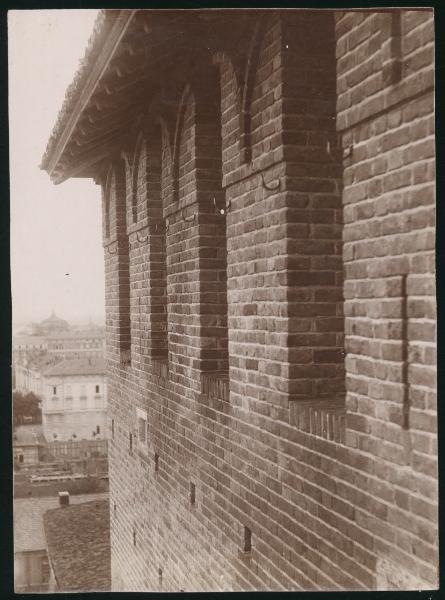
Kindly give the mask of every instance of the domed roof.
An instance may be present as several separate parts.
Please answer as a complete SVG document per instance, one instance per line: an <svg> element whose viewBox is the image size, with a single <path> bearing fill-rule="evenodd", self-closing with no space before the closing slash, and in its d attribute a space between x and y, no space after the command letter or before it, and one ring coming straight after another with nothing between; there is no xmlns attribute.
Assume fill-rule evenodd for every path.
<svg viewBox="0 0 445 600"><path fill-rule="evenodd" d="M54 309L49 317L40 322L39 327L40 330L45 330L46 332L65 331L69 330L69 324L67 321L56 316Z"/></svg>

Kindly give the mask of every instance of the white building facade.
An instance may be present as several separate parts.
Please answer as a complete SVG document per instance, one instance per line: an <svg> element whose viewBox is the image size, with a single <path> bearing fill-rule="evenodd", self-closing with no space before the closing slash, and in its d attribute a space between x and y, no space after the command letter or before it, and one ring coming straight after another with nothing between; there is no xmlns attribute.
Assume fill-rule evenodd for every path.
<svg viewBox="0 0 445 600"><path fill-rule="evenodd" d="M24 394L32 392L41 399L43 392L43 377L42 373L56 365L59 360L55 357L44 352L40 352L29 356L14 365L15 381L14 389Z"/></svg>
<svg viewBox="0 0 445 600"><path fill-rule="evenodd" d="M15 367L15 389L23 394L26 394L30 392L34 393L36 396L41 397L42 387L42 379L40 371L33 367L25 364L17 364Z"/></svg>
<svg viewBox="0 0 445 600"><path fill-rule="evenodd" d="M103 331L99 329L98 330L74 331L70 331L62 333L53 334L47 338L47 345L48 353L65 359L74 358L89 357L100 358L104 356L105 350L105 335Z"/></svg>
<svg viewBox="0 0 445 600"><path fill-rule="evenodd" d="M45 372L42 387L42 421L44 438L48 441L63 441L87 439L106 439L107 409L107 386L105 372L105 361L101 359L89 358L91 359L73 359L64 361Z"/></svg>

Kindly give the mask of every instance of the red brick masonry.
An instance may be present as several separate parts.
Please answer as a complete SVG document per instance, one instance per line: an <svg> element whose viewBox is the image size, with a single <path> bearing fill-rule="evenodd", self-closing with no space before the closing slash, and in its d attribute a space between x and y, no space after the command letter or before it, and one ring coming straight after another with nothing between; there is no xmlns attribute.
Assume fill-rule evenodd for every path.
<svg viewBox="0 0 445 600"><path fill-rule="evenodd" d="M432 11L358 12L270 10L167 13L137 11L120 42L121 55L112 60L92 97L105 117L89 115L107 141L90 144L87 121L85 148L103 159L87 169L71 140L72 158L63 153L53 177L66 177L78 169L102 182L106 281L107 340L111 442L110 463L112 583L115 590L252 590L425 589L437 587L437 469L435 375L434 32ZM137 83L140 48L144 47L146 82ZM196 502L189 503L192 483Z"/></svg>

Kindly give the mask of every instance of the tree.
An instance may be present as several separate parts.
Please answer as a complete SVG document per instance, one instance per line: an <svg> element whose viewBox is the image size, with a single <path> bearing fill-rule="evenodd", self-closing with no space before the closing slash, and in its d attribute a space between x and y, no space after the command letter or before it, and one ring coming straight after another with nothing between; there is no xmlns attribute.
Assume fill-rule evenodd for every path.
<svg viewBox="0 0 445 600"><path fill-rule="evenodd" d="M35 394L31 392L24 395L21 392L13 391L13 424L16 426L25 422L25 417L31 417L33 423L41 423L42 419L41 414L41 410L39 406L40 400Z"/></svg>

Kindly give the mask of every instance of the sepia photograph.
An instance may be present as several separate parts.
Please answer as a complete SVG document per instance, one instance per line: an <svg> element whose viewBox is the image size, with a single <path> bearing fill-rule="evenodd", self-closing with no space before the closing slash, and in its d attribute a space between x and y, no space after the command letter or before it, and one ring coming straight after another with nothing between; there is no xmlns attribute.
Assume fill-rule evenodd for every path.
<svg viewBox="0 0 445 600"><path fill-rule="evenodd" d="M436 339L435 11L431 8L48 9L8 11L8 57L12 315L13 577L15 594L84 592L433 591L439 588Z"/></svg>

